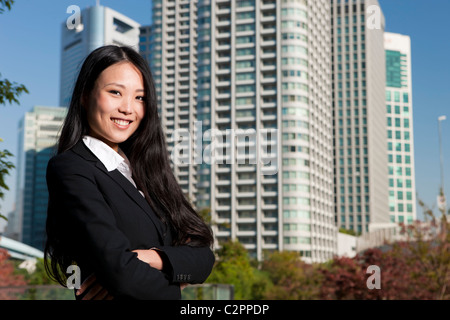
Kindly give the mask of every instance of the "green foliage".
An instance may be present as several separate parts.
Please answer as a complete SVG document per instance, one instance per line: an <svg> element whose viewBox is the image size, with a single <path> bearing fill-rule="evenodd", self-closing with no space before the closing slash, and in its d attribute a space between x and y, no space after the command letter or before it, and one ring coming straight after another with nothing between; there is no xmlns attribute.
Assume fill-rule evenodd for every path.
<svg viewBox="0 0 450 320"><path fill-rule="evenodd" d="M450 299L450 225L444 208L440 208L441 218L437 218L433 211L423 201L419 200L419 204L422 208L424 212L424 216L431 219L427 224L414 224L403 227L403 232L409 236L408 241L409 245L410 261L419 261L419 269L415 276L422 275L427 275L426 286L434 288L434 294L433 299L439 300ZM441 188L441 195L444 193Z"/></svg>
<svg viewBox="0 0 450 320"><path fill-rule="evenodd" d="M22 261L15 261L16 267L15 269L17 274L21 274L24 278L26 281L28 285L54 285L58 284L57 282L51 279L48 275L45 270L44 261L44 259L38 258L36 264L36 268L34 272L30 274L27 270L18 268L18 267Z"/></svg>
<svg viewBox="0 0 450 320"><path fill-rule="evenodd" d="M22 84L17 84L16 82L12 82L7 79L0 79L0 105L4 105L7 102L11 104L12 103L20 104L18 98L22 93L29 93L28 89Z"/></svg>
<svg viewBox="0 0 450 320"><path fill-rule="evenodd" d="M301 260L300 256L297 252L289 251L274 252L263 262L261 269L266 272L271 284L264 293L264 298L274 300L294 300L319 299L319 289L322 275L316 271L316 265L307 264Z"/></svg>
<svg viewBox="0 0 450 320"><path fill-rule="evenodd" d="M26 290L22 290L17 296L17 299L24 300L74 300L74 293L72 289L68 289L61 286L55 281L50 278L46 272L43 259L37 259L36 268L31 274L25 269L18 268L22 261L14 261L14 274L19 277L25 280L27 286Z"/></svg>
<svg viewBox="0 0 450 320"><path fill-rule="evenodd" d="M231 241L224 244L221 249L217 252L218 258L215 266L210 276L207 281L209 283L217 283L230 284L234 285L234 295L235 299L251 299L252 295L251 290L255 281L255 277L253 268L251 265L247 250L238 242L233 242Z"/></svg>
<svg viewBox="0 0 450 320"><path fill-rule="evenodd" d="M23 93L29 93L28 89L22 84L18 84L15 82L11 82L7 79L0 79L0 105L5 105L6 102L19 104L18 97ZM7 150L0 150L0 200L4 199L4 194L3 190L9 190L9 189L5 182L5 176L9 174L9 170L13 169L14 165L5 159L14 156ZM0 14L4 13L5 9L10 10L14 0L0 0ZM8 220L5 216L0 213L0 219ZM0 137L0 142L3 141Z"/></svg>
<svg viewBox="0 0 450 320"><path fill-rule="evenodd" d="M0 14L4 12L5 10L5 6L7 10L11 10L11 7L15 0L0 0Z"/></svg>
<svg viewBox="0 0 450 320"><path fill-rule="evenodd" d="M354 236L358 236L358 234L353 230L351 230L343 228L339 228L339 232L345 234L351 235Z"/></svg>
<svg viewBox="0 0 450 320"><path fill-rule="evenodd" d="M199 213L200 217L204 220L206 224L211 225L212 221L211 220L211 211L209 207L208 208L204 208L200 209L198 213Z"/></svg>
<svg viewBox="0 0 450 320"><path fill-rule="evenodd" d="M0 150L0 199L1 201L4 197L4 190L8 191L9 189L5 182L5 176L10 174L10 170L14 168L15 167L12 162L8 161L8 158L14 156L7 150ZM7 220L5 216L0 213L0 218ZM0 142L4 141L0 137Z"/></svg>

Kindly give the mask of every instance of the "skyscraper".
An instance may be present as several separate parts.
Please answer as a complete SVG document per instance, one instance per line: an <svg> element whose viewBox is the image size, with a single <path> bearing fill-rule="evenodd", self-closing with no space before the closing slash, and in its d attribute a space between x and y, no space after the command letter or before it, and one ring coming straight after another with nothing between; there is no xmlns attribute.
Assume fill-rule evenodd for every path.
<svg viewBox="0 0 450 320"><path fill-rule="evenodd" d="M351 1L331 0L332 9L333 99L334 121L335 196L336 222L339 227L362 233L369 231L369 225L373 227L389 223L388 190L388 178L386 116L386 106L384 101L386 81L384 42L384 16L377 0L355 0Z"/></svg>
<svg viewBox="0 0 450 320"><path fill-rule="evenodd" d="M151 65L160 99L162 121L167 133L170 153L177 153L181 136L193 152L177 154L186 161L174 164L174 171L184 191L198 208L210 208L217 246L230 239L239 240L254 258L263 259L263 252L274 250L291 250L299 252L307 262L329 260L336 251L336 233L333 205L333 147L331 99L330 10L329 0L306 1L244 0L203 0L195 1L153 0L153 12ZM206 154L213 145L218 153L214 159Z"/></svg>
<svg viewBox="0 0 450 320"><path fill-rule="evenodd" d="M411 45L411 41L409 36L392 33L385 33L384 40L386 55L386 98L387 120L388 132L387 130L388 143L389 201L390 221L397 223L404 223L408 224L417 219L416 212L416 202L415 179L413 123L412 88Z"/></svg>
<svg viewBox="0 0 450 320"><path fill-rule="evenodd" d="M81 18L78 25L77 20L73 20L69 26L67 20L62 23L61 44L60 98L60 106L68 106L70 102L72 90L82 62L91 51L101 46L110 44L131 46L138 51L139 37L139 24L133 20L116 11L104 6L96 5L98 6L89 7L81 11Z"/></svg>
<svg viewBox="0 0 450 320"><path fill-rule="evenodd" d="M29 245L39 249L43 248L45 237L45 225L47 210L48 193L46 182L46 170L49 159L54 155L56 151L54 147L56 143L65 117L67 112L67 108L61 107L53 107L35 106L31 111L26 113L24 117L19 124L19 138L17 174L16 210L14 219L15 225L8 225L8 233L19 234L18 240Z"/></svg>
<svg viewBox="0 0 450 320"><path fill-rule="evenodd" d="M150 64L151 56L151 51L152 31L151 26L142 26L140 27L139 46L139 52Z"/></svg>

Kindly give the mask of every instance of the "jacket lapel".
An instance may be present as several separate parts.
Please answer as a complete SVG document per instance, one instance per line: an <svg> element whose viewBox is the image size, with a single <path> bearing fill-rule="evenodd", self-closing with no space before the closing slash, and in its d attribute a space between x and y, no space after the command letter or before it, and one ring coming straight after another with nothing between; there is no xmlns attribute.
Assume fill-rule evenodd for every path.
<svg viewBox="0 0 450 320"><path fill-rule="evenodd" d="M135 203L137 203L152 221L158 231L161 242L163 239L164 232L162 223L156 215L153 210L145 199L140 193L132 184L132 183L125 178L122 173L120 173L117 169L110 172L107 172L110 177L118 184L122 187L122 188Z"/></svg>
<svg viewBox="0 0 450 320"><path fill-rule="evenodd" d="M163 225L162 223L153 211L153 210L145 199L140 193L132 184L128 179L123 176L117 169L112 171L108 172L106 168L98 158L84 145L83 141L79 141L73 148L73 151L81 156L85 159L89 161L96 162L96 167L102 171L106 174L120 186L133 201L141 207L141 208L151 220L157 229L159 238L162 244L165 237L165 233L163 229Z"/></svg>

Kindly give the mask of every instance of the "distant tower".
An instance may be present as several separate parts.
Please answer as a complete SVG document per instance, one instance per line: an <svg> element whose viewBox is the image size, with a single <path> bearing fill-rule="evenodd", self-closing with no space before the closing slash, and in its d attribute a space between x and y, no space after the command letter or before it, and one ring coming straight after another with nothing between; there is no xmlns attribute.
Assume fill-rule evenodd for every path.
<svg viewBox="0 0 450 320"><path fill-rule="evenodd" d="M359 233L364 233L370 230L369 226L379 226L389 223L387 155L386 108L384 99L386 82L384 42L384 17L377 0L355 0L353 1L332 1L332 17L333 91L335 184L336 223L340 228L349 229ZM374 15L378 15L378 25L369 24Z"/></svg>
<svg viewBox="0 0 450 320"><path fill-rule="evenodd" d="M388 147L389 197L390 221L396 223L402 223L409 224L417 219L416 212L416 201L415 178L413 124L411 49L411 41L409 36L392 33L385 33L384 37L384 41L386 56L386 96Z"/></svg>
<svg viewBox="0 0 450 320"><path fill-rule="evenodd" d="M26 113L24 117L19 123L18 170L17 177L16 208L14 220L15 225L8 226L8 232L15 234L19 234L18 240L39 249L43 249L45 237L45 224L47 213L48 192L46 182L46 170L49 159L56 153L55 146L65 117L68 109L64 107L55 107L35 106L32 111Z"/></svg>
<svg viewBox="0 0 450 320"><path fill-rule="evenodd" d="M80 68L83 61L90 52L101 46L109 44L124 45L132 47L138 52L139 38L139 30L140 24L118 12L106 7L100 5L98 0L97 5L93 7L89 7L81 11L81 19L80 24L73 29L69 29L65 20L62 25L61 50L60 98L60 105L65 107L69 105L74 84Z"/></svg>

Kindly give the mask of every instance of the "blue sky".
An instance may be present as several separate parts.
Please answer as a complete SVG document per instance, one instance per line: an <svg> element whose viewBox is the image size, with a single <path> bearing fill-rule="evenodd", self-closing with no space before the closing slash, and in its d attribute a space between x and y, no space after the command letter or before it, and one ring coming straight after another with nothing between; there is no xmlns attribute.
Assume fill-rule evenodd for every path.
<svg viewBox="0 0 450 320"><path fill-rule="evenodd" d="M445 113L448 118L443 124L446 193L450 197L450 61L449 57L450 47L450 0L379 0L386 19L386 31L410 35L412 44L412 67L416 176L416 186L419 197L431 205L435 203L440 181L438 133L437 118ZM60 41L61 24L68 18L67 7L71 5L78 5L81 9L95 4L95 0L45 0L41 1L17 0L10 11L0 15L0 77L25 84L31 93L20 98L21 106L0 106L0 135L5 141L0 144L0 149L9 149L12 153L17 154L17 125L20 118L35 105L57 106L59 97ZM151 24L151 0L100 0L101 4L112 8L128 16L143 25ZM14 202L15 186L15 172L7 179L7 183L12 189L1 204L3 214L11 211ZM422 212L418 208L418 217L422 218Z"/></svg>

